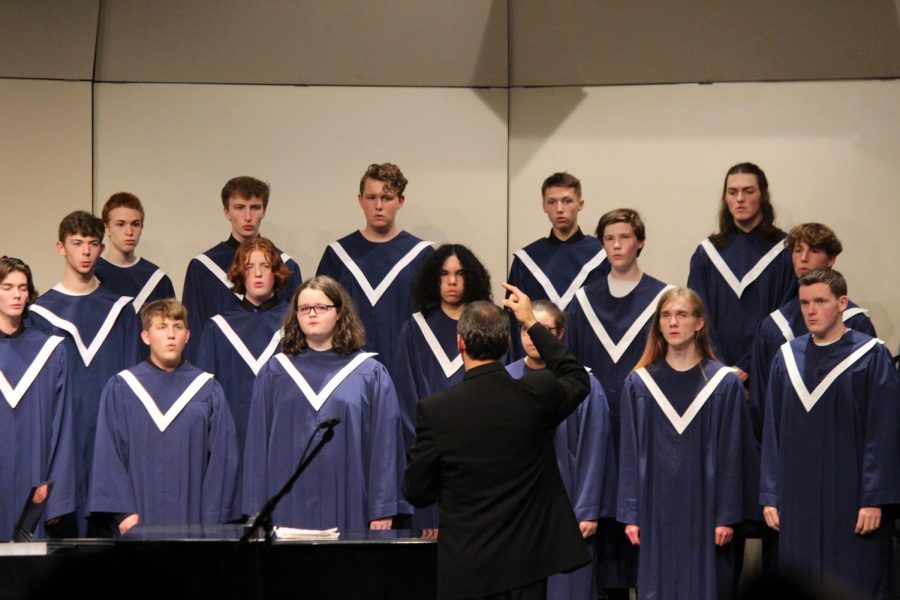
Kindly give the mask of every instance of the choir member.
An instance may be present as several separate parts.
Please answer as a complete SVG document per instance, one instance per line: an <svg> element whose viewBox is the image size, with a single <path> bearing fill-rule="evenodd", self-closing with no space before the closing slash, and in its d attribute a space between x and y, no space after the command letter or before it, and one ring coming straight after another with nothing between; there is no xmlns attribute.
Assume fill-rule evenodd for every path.
<svg viewBox="0 0 900 600"><path fill-rule="evenodd" d="M551 223L551 231L548 237L540 239L515 252L507 281L521 290L534 300L546 298L552 301L564 311L579 288L602 277L610 268L605 261L607 254L600 242L595 237L583 234L578 224L578 215L584 206L581 183L577 177L565 172L559 172L547 177L542 184L542 208ZM511 355L516 359L525 356L518 336L513 336ZM513 329L517 326L515 322L511 322Z"/></svg>
<svg viewBox="0 0 900 600"><path fill-rule="evenodd" d="M760 501L767 524L779 532L778 565L811 586L847 585L862 598L892 598L893 563L890 528L891 514L882 508L900 503L900 383L890 355L881 340L847 328L842 315L849 305L846 280L837 272L827 268L810 271L799 279L799 300L807 333L782 345L771 366L764 416Z"/></svg>
<svg viewBox="0 0 900 600"><path fill-rule="evenodd" d="M261 223L267 211L270 189L268 184L252 177L241 176L230 179L223 188L221 194L224 216L231 226L231 233L227 240L216 245L191 260L186 271L182 300L193 323L195 342L188 345L186 355L188 359L196 359L197 345L202 337L202 331L213 316L227 312L238 307L242 297L232 289L234 284L228 279L227 271L241 242L258 237ZM281 258L291 273L289 281L279 292L279 297L286 302L301 281L300 269L296 262L285 253L281 253Z"/></svg>
<svg viewBox="0 0 900 600"><path fill-rule="evenodd" d="M42 521L35 532L38 536L53 535L60 518L75 511L75 452L72 422L72 386L69 375L64 337L48 335L32 327L26 327L22 319L28 307L37 297L30 268L19 259L3 256L0 260L0 393L4 401L0 411L0 539L9 539L12 535L20 513L33 487L38 486L31 500L36 504L46 503ZM48 498L48 481L53 483Z"/></svg>
<svg viewBox="0 0 900 600"><path fill-rule="evenodd" d="M326 275L338 281L351 296L365 328L366 350L378 353L378 360L390 367L397 334L401 327L415 310L412 292L412 286L417 270L433 251L433 242L424 241L397 227L396 216L405 203L404 192L408 182L397 165L390 163L370 164L360 180L358 202L366 218L365 227L329 244L319 263L316 275Z"/></svg>
<svg viewBox="0 0 900 600"><path fill-rule="evenodd" d="M746 422L742 385L732 369L715 360L700 297L687 287L665 291L658 303L645 350L633 373L626 378L621 401L621 433L617 514L631 543L638 546L637 598L644 599L665 597L703 599L730 598L733 583L732 528L742 520L743 473L742 462Z"/></svg>
<svg viewBox="0 0 900 600"><path fill-rule="evenodd" d="M292 298L285 321L282 351L262 368L254 384L244 458L243 483L244 514L253 514L288 481L300 460L303 448L321 422L337 418L342 422L334 428L334 438L323 448L274 512L275 525L320 529L336 527L343 532L361 532L367 529L391 529L394 515L410 513L411 508L400 494L400 479L405 465L400 412L396 392L385 367L362 349L365 335L349 294L332 278L320 276L304 282Z"/></svg>
<svg viewBox="0 0 900 600"><path fill-rule="evenodd" d="M132 309L133 298L116 294L100 284L95 274L95 267L103 249L104 228L101 220L84 211L73 211L60 222L57 249L64 259L64 272L60 283L40 296L28 310L28 319L33 325L49 333L64 336L73 392L77 487L77 526L81 535L85 532L84 517L100 394L109 378L140 360L139 320ZM102 533L88 526L88 534Z"/></svg>
<svg viewBox="0 0 900 600"><path fill-rule="evenodd" d="M236 500L238 470L240 463L234 424L221 387L210 373L204 372L184 360L183 351L190 335L185 307L175 299L163 299L146 304L141 312L143 342L149 346L149 359L120 372L109 380L102 393L98 418L88 508L91 514L112 514L119 533L123 534L139 523L145 526L225 523L240 516Z"/></svg>
<svg viewBox="0 0 900 600"><path fill-rule="evenodd" d="M261 368L277 352L283 334L282 323L288 305L276 295L290 279L290 274L274 244L266 238L258 237L241 243L229 268L228 276L235 292L243 296L237 308L213 317L210 324L204 329L198 350L197 367L213 374L222 386L234 419L238 437L239 450L243 451L253 385L256 376Z"/></svg>
<svg viewBox="0 0 900 600"><path fill-rule="evenodd" d="M597 596L597 537L599 518L615 518L616 472L617 468L611 432L608 403L601 384L594 376L590 376L591 391L570 416L558 426L554 438L554 447L560 472L582 534L594 559L592 563L568 573L551 576L548 581L548 599L553 600L596 600ZM543 299L533 302L535 318L560 340L564 338L566 330L565 314L550 300ZM547 368L526 330L520 328L520 336L526 357L507 366L507 370L516 380L528 373Z"/></svg>

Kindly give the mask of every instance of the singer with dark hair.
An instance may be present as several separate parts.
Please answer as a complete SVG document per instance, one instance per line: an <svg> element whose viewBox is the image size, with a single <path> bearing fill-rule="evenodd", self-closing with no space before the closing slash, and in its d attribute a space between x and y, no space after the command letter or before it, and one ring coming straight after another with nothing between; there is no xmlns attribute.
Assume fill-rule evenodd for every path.
<svg viewBox="0 0 900 600"><path fill-rule="evenodd" d="M460 598L495 598L538 599L546 597L548 576L590 563L590 557L564 487L554 451L554 435L559 424L577 407L591 389L588 374L564 345L535 318L529 297L513 286L505 285L510 294L503 304L514 312L548 367L514 380L499 360L507 352L510 336L509 319L502 309L486 301L469 303L459 320L457 343L466 371L462 383L423 399L417 406L416 438L404 482L404 494L415 506L425 506L438 500L441 530L438 539L438 597L444 599Z"/></svg>
<svg viewBox="0 0 900 600"><path fill-rule="evenodd" d="M334 430L334 439L323 448L273 514L274 525L319 529L336 527L342 532L359 532L368 529L391 529L394 515L411 513L411 509L399 494L399 479L405 465L399 405L394 387L385 367L371 353L361 352L365 334L349 294L331 277L319 276L304 282L293 295L284 322L283 352L272 357L260 371L253 387L243 466L243 513L250 515L260 510L268 498L276 494L294 472L307 441L323 421L338 418L342 421Z"/></svg>

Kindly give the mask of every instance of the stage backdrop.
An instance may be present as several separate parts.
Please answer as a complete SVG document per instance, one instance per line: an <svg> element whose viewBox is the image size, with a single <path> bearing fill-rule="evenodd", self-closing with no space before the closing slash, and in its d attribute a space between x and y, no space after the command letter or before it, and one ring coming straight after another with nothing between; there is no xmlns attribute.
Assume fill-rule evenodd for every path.
<svg viewBox="0 0 900 600"><path fill-rule="evenodd" d="M648 240L639 262L645 271L669 283L686 283L690 257L697 244L715 228L725 171L733 164L746 161L758 163L768 176L778 224L785 230L801 222L818 221L833 227L845 246L835 266L847 277L851 298L869 311L879 333L896 355L900 338L900 282L898 229L900 225L900 134L900 80L886 81L697 84L513 89L510 104L510 251L546 233L550 227L540 208L540 184L554 170L568 170L582 179L585 204L581 219L584 231L592 231L603 212L618 207L635 207L645 218Z"/></svg>

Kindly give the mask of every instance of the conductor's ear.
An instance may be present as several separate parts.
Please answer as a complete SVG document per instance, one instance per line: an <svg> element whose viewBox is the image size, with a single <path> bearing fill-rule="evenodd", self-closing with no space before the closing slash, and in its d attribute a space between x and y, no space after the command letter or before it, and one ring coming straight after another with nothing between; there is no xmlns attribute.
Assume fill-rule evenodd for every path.
<svg viewBox="0 0 900 600"><path fill-rule="evenodd" d="M466 349L464 340L463 339L461 335L457 333L456 337L457 343L457 348L460 355L464 354Z"/></svg>

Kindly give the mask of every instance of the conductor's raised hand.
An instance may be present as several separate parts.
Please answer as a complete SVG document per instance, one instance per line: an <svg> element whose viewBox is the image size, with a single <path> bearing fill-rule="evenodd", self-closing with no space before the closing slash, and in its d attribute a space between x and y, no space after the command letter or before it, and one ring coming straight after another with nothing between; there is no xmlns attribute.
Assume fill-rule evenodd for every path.
<svg viewBox="0 0 900 600"><path fill-rule="evenodd" d="M511 294L503 300L503 306L512 313L520 323L526 330L531 328L537 321L532 308L531 300L526 294L516 287L504 282L501 286Z"/></svg>

